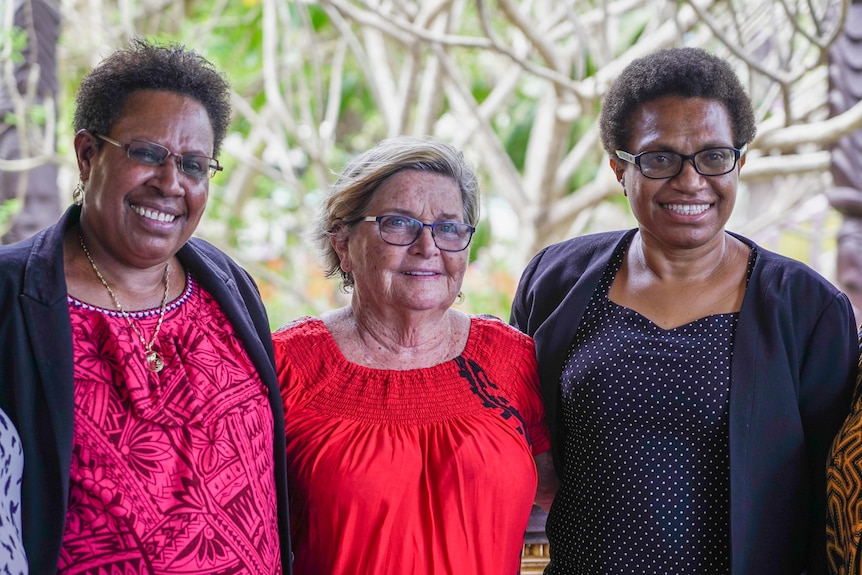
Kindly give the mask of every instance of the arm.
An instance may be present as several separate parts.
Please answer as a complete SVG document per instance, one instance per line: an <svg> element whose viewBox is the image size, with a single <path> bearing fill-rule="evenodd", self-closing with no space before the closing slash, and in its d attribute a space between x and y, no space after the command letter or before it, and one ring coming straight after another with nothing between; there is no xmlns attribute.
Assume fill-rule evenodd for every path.
<svg viewBox="0 0 862 575"><path fill-rule="evenodd" d="M558 489L558 482L556 477L550 450L535 456L535 460L538 476L538 483L535 503L547 513L550 509L551 505Z"/></svg>
<svg viewBox="0 0 862 575"><path fill-rule="evenodd" d="M809 567L823 565L825 545L827 495L826 476L828 450L842 423L850 411L852 393L855 383L859 355L854 332L853 313L845 294L839 294L818 320L811 335L802 368L800 382L800 404L810 465L810 481L816 495L813 502L814 515L811 522ZM822 572L812 568L812 573Z"/></svg>

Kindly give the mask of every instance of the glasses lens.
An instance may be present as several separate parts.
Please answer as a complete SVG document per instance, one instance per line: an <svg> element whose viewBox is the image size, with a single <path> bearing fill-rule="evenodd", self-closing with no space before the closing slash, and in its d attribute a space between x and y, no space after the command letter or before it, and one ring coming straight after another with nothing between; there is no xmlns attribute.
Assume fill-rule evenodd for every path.
<svg viewBox="0 0 862 575"><path fill-rule="evenodd" d="M681 156L673 152L658 151L656 152L647 152L640 155L640 168L643 174L648 177L658 178L671 177L676 175L680 170L682 160Z"/></svg>
<svg viewBox="0 0 862 575"><path fill-rule="evenodd" d="M412 244L418 237L422 227L422 223L415 219L406 216L392 215L383 217L379 219L379 228L382 239L388 243L395 245L404 246Z"/></svg>
<svg viewBox="0 0 862 575"><path fill-rule="evenodd" d="M466 248L470 241L473 233L473 227L467 224L455 222L437 222L433 227L435 243L439 249L446 251L460 251Z"/></svg>
<svg viewBox="0 0 862 575"><path fill-rule="evenodd" d="M735 150L731 148L714 148L698 152L694 157L695 165L699 172L705 175L722 175L732 170L736 162Z"/></svg>
<svg viewBox="0 0 862 575"><path fill-rule="evenodd" d="M407 216L390 215L379 217L378 222L381 238L386 242L393 245L404 246L410 245L417 240L425 224L418 220ZM475 228L467 224L458 222L438 222L430 225L435 245L442 251L461 251L469 245Z"/></svg>
<svg viewBox="0 0 862 575"><path fill-rule="evenodd" d="M180 167L185 174L197 179L201 179L210 175L211 170L214 175L215 169L210 164L214 161L205 156L192 154L185 154L181 156Z"/></svg>
<svg viewBox="0 0 862 575"><path fill-rule="evenodd" d="M148 165L160 165L166 160L170 153L166 148L154 143L134 140L128 144L127 153L129 158L140 163Z"/></svg>

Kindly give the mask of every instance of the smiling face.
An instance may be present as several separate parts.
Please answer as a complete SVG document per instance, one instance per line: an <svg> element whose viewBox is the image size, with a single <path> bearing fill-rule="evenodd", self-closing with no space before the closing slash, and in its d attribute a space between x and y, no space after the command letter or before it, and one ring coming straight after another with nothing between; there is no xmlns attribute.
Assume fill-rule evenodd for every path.
<svg viewBox="0 0 862 575"><path fill-rule="evenodd" d="M452 304L460 290L467 264L469 248L459 252L444 252L436 247L429 228L424 228L416 241L408 246L389 245L381 239L377 222L357 222L342 239L333 242L343 270L352 273L354 278L353 306L383 315L392 310L405 311L445 310ZM399 214L415 218L425 223L444 221L463 222L463 207L460 189L453 179L437 173L412 170L406 170L397 173L384 182L374 194L366 213L373 216Z"/></svg>
<svg viewBox="0 0 862 575"><path fill-rule="evenodd" d="M703 176L696 171L691 161L684 161L682 170L676 177L665 179L649 179L642 175L636 165L616 158L611 159L611 165L624 188L644 241L665 250L688 249L713 246L722 240L724 227L734 208L740 168L745 162L744 155L729 173L718 176ZM627 151L635 155L647 151L669 151L687 155L709 148L734 146L731 123L726 109L719 101L697 98L665 97L644 104L636 111L631 120L632 129Z"/></svg>
<svg viewBox="0 0 862 575"><path fill-rule="evenodd" d="M180 171L173 155L161 165L147 165L131 160L124 149L98 139L94 134L82 130L74 137L79 170L86 185L81 217L81 225L93 251L122 265L143 268L161 264L174 255L190 238L202 217L207 199L209 182L207 178L196 180ZM193 153L211 156L213 149L213 131L205 108L197 100L168 91L141 90L132 94L126 101L123 114L107 136L124 144L137 139L156 143L178 154Z"/></svg>

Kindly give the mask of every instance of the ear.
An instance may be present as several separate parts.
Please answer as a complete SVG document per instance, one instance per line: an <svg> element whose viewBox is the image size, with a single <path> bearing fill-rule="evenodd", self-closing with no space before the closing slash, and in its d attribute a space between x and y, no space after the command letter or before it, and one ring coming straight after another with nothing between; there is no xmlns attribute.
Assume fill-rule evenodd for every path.
<svg viewBox="0 0 862 575"><path fill-rule="evenodd" d="M340 261L340 267L343 272L348 273L352 271L349 254L349 236L345 224L337 224L330 233L330 242Z"/></svg>
<svg viewBox="0 0 862 575"><path fill-rule="evenodd" d="M98 151L98 144L94 135L86 129L82 129L77 132L74 139L74 145L79 173L82 181L89 180L93 157Z"/></svg>
<svg viewBox="0 0 862 575"><path fill-rule="evenodd" d="M615 174L616 179L620 183L623 188L624 195L627 196L627 193L625 187L625 172L629 164L626 162L620 161L613 157L609 159L609 164Z"/></svg>

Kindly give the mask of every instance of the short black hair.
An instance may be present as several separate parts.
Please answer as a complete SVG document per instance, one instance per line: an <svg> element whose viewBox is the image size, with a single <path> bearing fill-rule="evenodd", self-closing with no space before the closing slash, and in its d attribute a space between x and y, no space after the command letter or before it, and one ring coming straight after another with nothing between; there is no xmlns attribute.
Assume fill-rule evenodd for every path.
<svg viewBox="0 0 862 575"><path fill-rule="evenodd" d="M642 104L664 97L702 98L718 100L726 107L731 123L735 148L750 143L756 134L756 124L751 101L737 75L727 61L700 48L688 47L680 47L661 50L633 61L624 70L605 95L600 116L600 129L602 144L607 153L613 157L616 150L626 149L631 131L631 117Z"/></svg>
<svg viewBox="0 0 862 575"><path fill-rule="evenodd" d="M172 92L195 99L203 105L207 112L214 133L214 149L213 154L216 158L230 123L231 109L229 85L213 64L195 52L177 44L157 45L142 39L134 39L128 48L118 50L110 55L85 75L78 89L73 124L75 131L86 129L90 132L107 135L124 113L125 104L132 93L141 90L160 90Z"/></svg>

